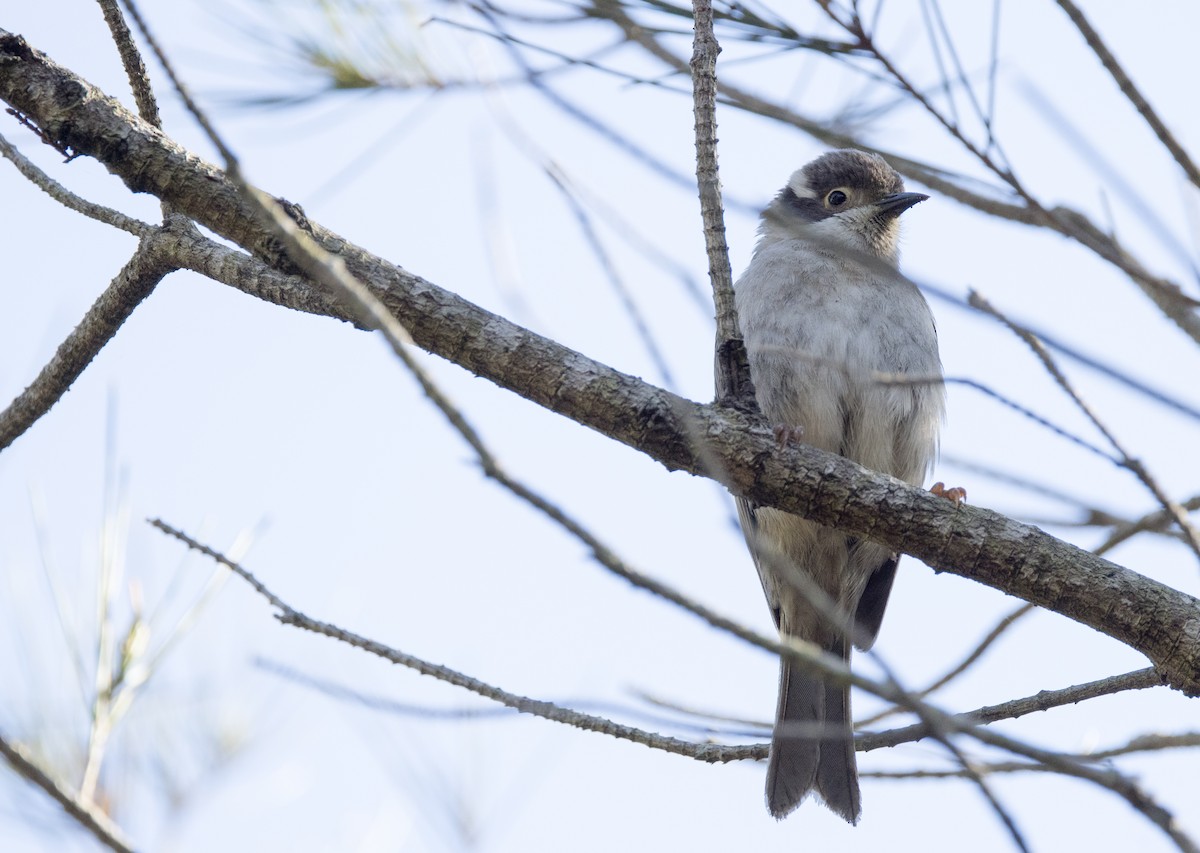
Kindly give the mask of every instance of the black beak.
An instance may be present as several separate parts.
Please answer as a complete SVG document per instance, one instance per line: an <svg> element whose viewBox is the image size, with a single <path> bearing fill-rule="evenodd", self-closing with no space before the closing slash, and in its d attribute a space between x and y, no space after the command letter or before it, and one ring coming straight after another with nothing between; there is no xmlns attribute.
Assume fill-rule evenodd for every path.
<svg viewBox="0 0 1200 853"><path fill-rule="evenodd" d="M913 206L929 198L927 194L907 192L889 194L879 201L876 205L882 215L888 217L896 217Z"/></svg>

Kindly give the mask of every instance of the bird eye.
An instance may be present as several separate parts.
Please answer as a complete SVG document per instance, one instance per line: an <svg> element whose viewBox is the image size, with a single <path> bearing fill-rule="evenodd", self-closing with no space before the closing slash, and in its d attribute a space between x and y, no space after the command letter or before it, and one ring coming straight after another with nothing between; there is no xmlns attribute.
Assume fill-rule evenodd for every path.
<svg viewBox="0 0 1200 853"><path fill-rule="evenodd" d="M846 193L840 190L833 190L826 197L827 204L832 207L837 207L842 205L847 201L847 197Z"/></svg>

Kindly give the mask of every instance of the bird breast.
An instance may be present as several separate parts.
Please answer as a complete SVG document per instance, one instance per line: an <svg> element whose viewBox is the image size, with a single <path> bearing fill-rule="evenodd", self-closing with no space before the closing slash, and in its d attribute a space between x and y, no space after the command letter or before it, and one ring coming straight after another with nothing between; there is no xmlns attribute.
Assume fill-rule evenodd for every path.
<svg viewBox="0 0 1200 853"><path fill-rule="evenodd" d="M933 318L919 290L882 263L869 264L812 248L799 241L784 241L760 246L734 292L759 406L770 423L802 428L805 443L842 455L865 466L919 485L936 453L936 434L943 410L943 390L937 382L912 384L894 381L900 377L934 379L941 376Z"/></svg>

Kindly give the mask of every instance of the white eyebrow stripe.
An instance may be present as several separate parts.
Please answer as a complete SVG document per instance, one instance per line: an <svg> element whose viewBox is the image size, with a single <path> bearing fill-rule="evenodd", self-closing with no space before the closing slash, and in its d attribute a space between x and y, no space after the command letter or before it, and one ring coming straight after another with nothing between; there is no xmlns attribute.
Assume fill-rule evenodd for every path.
<svg viewBox="0 0 1200 853"><path fill-rule="evenodd" d="M804 198L817 198L816 192L809 187L803 180L795 179L789 182L789 186L795 195Z"/></svg>

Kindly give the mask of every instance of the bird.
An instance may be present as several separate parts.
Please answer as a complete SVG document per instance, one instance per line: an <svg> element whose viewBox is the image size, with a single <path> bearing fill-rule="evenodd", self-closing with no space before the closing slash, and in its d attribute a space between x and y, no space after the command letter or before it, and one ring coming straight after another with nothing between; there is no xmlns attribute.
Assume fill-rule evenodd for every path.
<svg viewBox="0 0 1200 853"><path fill-rule="evenodd" d="M801 441L920 487L936 456L945 403L935 321L919 288L899 274L900 215L929 196L904 190L903 178L880 156L855 149L829 151L796 171L763 212L751 261L734 286L735 302L758 407L783 441ZM883 545L739 497L738 516L779 635L809 641L849 664L852 645L866 651L875 643L900 556ZM829 809L855 825L861 808L848 685L834 683L786 658L781 660L778 706L768 760L766 795L768 809L777 820L788 816L814 790ZM957 502L961 489L944 493Z"/></svg>

